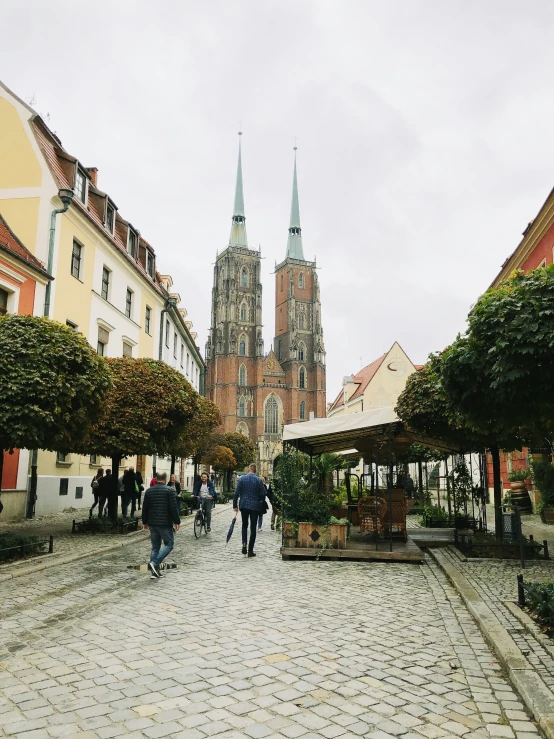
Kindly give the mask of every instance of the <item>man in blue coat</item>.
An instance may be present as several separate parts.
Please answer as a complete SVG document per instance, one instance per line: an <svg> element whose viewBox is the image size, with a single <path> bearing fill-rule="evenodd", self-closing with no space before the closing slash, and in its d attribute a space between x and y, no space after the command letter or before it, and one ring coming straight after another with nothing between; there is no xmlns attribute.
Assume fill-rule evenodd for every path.
<svg viewBox="0 0 554 739"><path fill-rule="evenodd" d="M253 550L256 538L257 523L259 514L265 512L266 506L265 500L267 491L264 484L256 474L256 465L250 464L248 473L240 477L237 484L233 500L233 509L238 512L240 506L242 521L242 553L252 557L256 556ZM250 523L250 536L247 550L248 528L249 521Z"/></svg>

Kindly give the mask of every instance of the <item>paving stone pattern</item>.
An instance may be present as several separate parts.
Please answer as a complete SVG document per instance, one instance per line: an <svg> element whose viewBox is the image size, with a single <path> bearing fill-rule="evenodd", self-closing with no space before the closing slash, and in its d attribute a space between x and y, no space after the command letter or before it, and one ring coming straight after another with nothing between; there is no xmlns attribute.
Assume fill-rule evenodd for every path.
<svg viewBox="0 0 554 739"><path fill-rule="evenodd" d="M179 532L173 557L180 567L158 582L125 566L148 553L145 543L97 558L0 583L0 735L30 739L54 737L182 737L186 739L358 739L453 739L457 737L537 739L538 732L456 593L436 565L330 562L282 562L277 532L262 531L255 559L241 556L238 531L226 549L224 543L231 512L216 516L210 536L196 542L190 528Z"/></svg>
<svg viewBox="0 0 554 739"><path fill-rule="evenodd" d="M505 605L506 601L517 602L517 575L523 572L525 580L537 582L554 581L554 561L543 561L527 562L523 571L519 562L507 560L502 561L488 560L462 562L450 547L441 551L452 565L457 567L478 592L486 604L490 607L498 621L506 628L532 665L540 674L546 684L554 691L554 660L549 652L522 626ZM553 648L554 641L550 640Z"/></svg>

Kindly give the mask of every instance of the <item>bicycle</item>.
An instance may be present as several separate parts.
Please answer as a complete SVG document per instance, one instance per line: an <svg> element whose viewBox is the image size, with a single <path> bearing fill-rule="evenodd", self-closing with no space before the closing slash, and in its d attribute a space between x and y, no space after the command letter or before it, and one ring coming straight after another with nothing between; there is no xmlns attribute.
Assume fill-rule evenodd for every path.
<svg viewBox="0 0 554 739"><path fill-rule="evenodd" d="M201 502L200 501L200 506L195 516L193 527L195 537L200 538L203 529L206 536L208 532L205 513Z"/></svg>

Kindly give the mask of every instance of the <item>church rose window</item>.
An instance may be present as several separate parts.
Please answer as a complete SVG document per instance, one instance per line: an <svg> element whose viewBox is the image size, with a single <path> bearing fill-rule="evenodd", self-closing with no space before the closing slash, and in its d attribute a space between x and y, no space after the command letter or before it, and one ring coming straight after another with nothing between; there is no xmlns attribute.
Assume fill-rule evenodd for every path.
<svg viewBox="0 0 554 739"><path fill-rule="evenodd" d="M278 434L278 405L275 397L271 396L267 401L265 407L265 433L274 434Z"/></svg>
<svg viewBox="0 0 554 739"><path fill-rule="evenodd" d="M246 385L246 369L245 365L241 365L239 371L239 385L244 386Z"/></svg>
<svg viewBox="0 0 554 739"><path fill-rule="evenodd" d="M301 388L305 388L306 386L306 376L305 369L301 367L299 374L299 387Z"/></svg>

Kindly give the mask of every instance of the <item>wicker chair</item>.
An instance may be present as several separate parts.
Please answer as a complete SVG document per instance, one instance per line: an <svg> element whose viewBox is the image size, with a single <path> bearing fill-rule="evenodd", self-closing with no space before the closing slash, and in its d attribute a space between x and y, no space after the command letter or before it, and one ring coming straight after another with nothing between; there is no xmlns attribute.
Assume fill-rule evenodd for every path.
<svg viewBox="0 0 554 739"><path fill-rule="evenodd" d="M392 531L399 532L405 542L407 539L407 531L406 520L408 505L405 496L404 490L400 489L393 489L389 490L383 490L382 493L389 505L389 495L391 499L390 503L392 508L392 517L391 514L391 509L389 509L388 514L383 520L383 528L385 537L389 536L391 532L391 517L392 519Z"/></svg>
<svg viewBox="0 0 554 739"><path fill-rule="evenodd" d="M373 533L380 533L383 529L383 521L386 515L387 509L387 504L385 499L372 496L359 499L358 508L360 531L360 535L367 531Z"/></svg>

